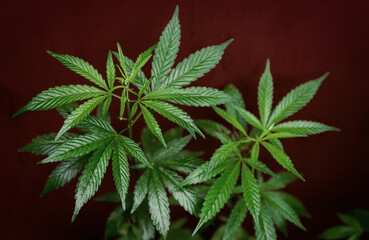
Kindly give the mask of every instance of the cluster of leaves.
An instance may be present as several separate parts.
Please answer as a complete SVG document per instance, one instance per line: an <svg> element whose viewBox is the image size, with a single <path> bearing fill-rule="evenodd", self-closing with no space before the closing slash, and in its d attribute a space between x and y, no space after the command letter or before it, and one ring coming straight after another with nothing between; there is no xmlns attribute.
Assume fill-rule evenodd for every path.
<svg viewBox="0 0 369 240"><path fill-rule="evenodd" d="M232 39L220 45L203 48L174 66L180 43L180 27L177 7L172 18L164 30L158 42L139 55L135 62L125 56L119 43L116 52L109 51L106 66L106 79L86 61L76 57L47 52L68 68L96 85L73 85L54 87L40 93L14 115L16 116L27 111L55 109L66 119L59 132L39 136L20 150L48 156L39 163L61 162L51 174L41 195L61 187L82 172L78 180L75 197L76 202L72 220L76 218L82 206L90 200L98 190L110 161L117 192L101 197L100 201L121 202L108 219L105 237L121 236L125 239L153 239L157 230L162 238L177 239L180 232L188 236L188 229L179 229L183 222L170 225L170 204L179 205L192 215L201 217L193 235L214 218L227 203L231 208L231 213L225 225L218 229L213 239L222 239L253 238L242 229L241 225L249 210L254 220L256 239L276 239L275 225L287 235L286 220L305 230L298 216L307 216L306 210L296 198L278 190L298 178L303 179L284 150L279 139L306 136L336 129L320 123L308 121L279 122L295 113L311 100L326 75L302 85L291 91L272 111L273 93L273 83L268 62L259 84L258 99L260 119L245 109L245 104L238 89L230 84L222 91L207 87L184 87L195 81L216 66ZM221 141L222 145L206 163L201 160L198 152L182 150L196 134L205 137L201 130ZM233 126L231 130L219 123L209 120L194 120L185 112L174 104L189 106L213 107L216 113ZM265 148L281 166L291 173L274 174L259 157L260 147ZM112 125L109 110L113 99L118 99L120 106L119 118L126 126L118 132ZM156 112L181 127L163 134L155 115ZM147 127L141 135L141 144L134 141L132 128L142 115ZM152 58L151 78L146 77L141 68ZM137 181L133 193L127 193L131 183L131 170L135 172ZM264 183L263 174L273 176ZM79 130L82 134L70 133L71 128ZM191 134L183 137L182 128ZM225 110L216 106L225 103ZM92 113L96 107L97 111L95 117Z"/></svg>
<svg viewBox="0 0 369 240"><path fill-rule="evenodd" d="M182 185L200 183L211 179L215 179L204 201L200 216L200 220L194 232L195 233L200 229L202 225L212 219L220 211L233 195L235 189L239 189L243 197L237 202L228 222L225 234L226 239L242 222L248 210L252 214L257 239L276 239L274 223L285 233L285 219L305 230L298 217L298 213L287 203L282 194L268 191L256 177L255 172L276 176L259 158L260 146L264 147L280 165L298 178L305 180L296 169L290 158L285 152L279 139L284 138L300 137L338 129L320 123L309 121L291 121L280 123L279 122L292 115L306 105L313 97L327 74L315 80L305 83L294 89L283 98L272 111L273 93L273 83L268 60L265 71L260 78L258 93L258 102L260 119L245 109L245 104L239 91L232 84L224 90L235 98L235 102L226 104L226 110L217 107L213 107L216 113L233 126L233 132L219 123L208 120L200 120L196 122L204 131L220 140L222 144L215 152L209 161L203 164L189 175ZM252 127L252 131L247 131L248 126ZM241 185L237 185L239 177Z"/></svg>
<svg viewBox="0 0 369 240"><path fill-rule="evenodd" d="M14 115L15 116L27 111L46 110L58 107L64 117L65 121L59 132L40 136L20 150L50 155L39 163L46 163L63 161L52 173L43 193L62 186L84 168L78 182L75 196L76 204L72 220L74 220L81 208L95 193L100 185L111 157L114 179L124 210L126 206L125 198L128 190L130 177L128 158L132 159L133 163L137 160L147 168L141 176L138 182L150 179L150 203L157 201L165 201L163 194L164 189L158 178L162 178L176 197L188 194L195 202L192 191L173 187L182 178L174 172L158 170L159 162L168 155L165 151L179 151L178 142L174 142L163 151L160 156L153 156L151 164L141 147L132 140L132 127L142 115L148 128L159 140L163 145L167 146L160 127L153 114L155 112L184 128L195 138L195 133L203 135L190 116L185 112L171 103L192 106L213 106L231 101L231 97L222 91L216 89L204 87L197 87L181 88L196 80L212 69L218 63L231 40L218 46L205 47L191 55L173 68L174 62L179 48L180 38L180 29L177 7L171 20L164 30L159 42L140 54L135 62L123 55L122 48L117 44L118 52L114 52L119 63L114 65L113 54L109 50L106 67L106 82L98 71L86 61L77 57L47 52L68 68L96 85L97 86L77 85L70 85L51 88L40 93ZM113 97L120 99L120 114L119 119L127 122L127 127L120 132L116 131L108 121L108 113ZM168 208L151 209L154 223L161 234L165 236L169 227L169 218L162 222L163 216L169 213ZM155 54L152 63L151 79L147 79L141 69L152 56L154 50ZM74 127L83 131L83 136L66 132ZM192 202L184 202L185 209L192 213L193 209ZM100 118L90 115L93 110L99 106ZM191 139L187 137L181 140L183 145ZM122 90L121 96L116 94L115 90ZM139 201L136 196L134 204L139 205ZM88 100L79 105L75 102ZM128 129L129 136L123 136Z"/></svg>
<svg viewBox="0 0 369 240"><path fill-rule="evenodd" d="M344 225L335 226L324 231L319 237L323 239L343 239L354 240L367 239L369 235L369 211L364 210L360 209L350 211L348 214L340 214L342 213L337 214L339 218L344 224Z"/></svg>

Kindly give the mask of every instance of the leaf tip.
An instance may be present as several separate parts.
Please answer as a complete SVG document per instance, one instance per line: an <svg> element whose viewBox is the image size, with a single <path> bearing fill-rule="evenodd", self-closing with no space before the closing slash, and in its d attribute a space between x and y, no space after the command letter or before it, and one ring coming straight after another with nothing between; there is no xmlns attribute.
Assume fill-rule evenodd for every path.
<svg viewBox="0 0 369 240"><path fill-rule="evenodd" d="M179 7L180 6L176 5L175 10L173 16L174 17L178 17L179 13Z"/></svg>

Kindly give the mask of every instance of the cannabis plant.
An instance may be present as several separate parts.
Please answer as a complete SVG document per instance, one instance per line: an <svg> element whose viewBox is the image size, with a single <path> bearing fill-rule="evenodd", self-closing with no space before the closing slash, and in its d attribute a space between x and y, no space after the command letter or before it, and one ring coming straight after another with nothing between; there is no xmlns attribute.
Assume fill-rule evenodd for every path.
<svg viewBox="0 0 369 240"><path fill-rule="evenodd" d="M323 239L344 239L353 240L368 239L369 233L369 211L361 209L351 210L348 214L343 214L341 213L337 214L339 218L345 225L341 225L335 226L324 231L319 237Z"/></svg>
<svg viewBox="0 0 369 240"><path fill-rule="evenodd" d="M30 111L56 109L65 120L59 132L39 136L20 150L48 156L39 163L60 162L50 176L41 195L65 185L82 171L77 184L75 198L75 207L72 217L73 222L81 209L97 192L110 161L117 191L100 197L98 201L120 202L107 221L105 239L118 236L122 239L153 239L157 237L172 239L189 239L189 229L182 227L184 219L171 225L169 205L180 206L190 214L199 217L199 223L192 235L200 240L204 227L210 227L225 203L231 212L228 218L221 216L221 221L226 219L226 224L217 230L214 238L253 239L252 235L240 227L248 211L254 220L256 239L276 239L275 224L282 232L287 233L286 220L305 230L298 216L307 214L306 210L296 198L279 190L297 178L303 179L284 150L280 139L306 136L336 129L320 123L309 121L295 121L281 122L307 104L312 98L327 74L293 89L272 111L273 95L273 85L269 62L259 84L258 97L260 119L247 110L239 90L233 85L227 86L223 91L207 87L186 87L216 66L231 40L219 45L203 48L174 66L180 43L180 27L177 7L172 18L164 30L158 42L139 55L135 62L126 56L118 42L116 52L108 51L105 78L88 62L73 56L47 52L68 68L88 80L92 85L73 85L53 87L40 93L14 115ZM220 140L221 144L209 161L201 160L201 153L184 149L195 135L205 137L202 131ZM213 120L194 120L177 105L201 107L210 107L231 125L232 130ZM266 149L278 163L290 173L275 174L258 155L262 148ZM180 126L163 134L155 115L158 114ZM133 128L142 117L146 125L139 144L132 139L142 132ZM119 116L112 118L109 112L113 100L119 103ZM142 69L152 58L151 76L147 78ZM129 185L134 185L134 192L128 192ZM215 106L225 104L225 109ZM264 181L268 174L272 177ZM184 135L182 129L189 133ZM114 121L117 117L119 124Z"/></svg>

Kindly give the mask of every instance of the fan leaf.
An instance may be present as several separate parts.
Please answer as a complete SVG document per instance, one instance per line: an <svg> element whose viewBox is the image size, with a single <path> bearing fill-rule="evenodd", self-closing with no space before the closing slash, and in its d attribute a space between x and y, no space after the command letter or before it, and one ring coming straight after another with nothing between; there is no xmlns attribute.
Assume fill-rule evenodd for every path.
<svg viewBox="0 0 369 240"><path fill-rule="evenodd" d="M120 197L122 205L122 208L125 209L126 207L125 198L126 200L126 195L128 191L130 177L128 160L121 144L117 143L116 142L114 149L114 151L112 157L112 164L113 174L115 185Z"/></svg>

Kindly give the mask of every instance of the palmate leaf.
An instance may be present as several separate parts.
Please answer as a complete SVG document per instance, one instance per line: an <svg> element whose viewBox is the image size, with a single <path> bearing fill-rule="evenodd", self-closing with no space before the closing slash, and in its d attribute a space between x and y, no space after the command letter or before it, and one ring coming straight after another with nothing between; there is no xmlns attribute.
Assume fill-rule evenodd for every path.
<svg viewBox="0 0 369 240"><path fill-rule="evenodd" d="M136 211L136 210L140 205L145 198L148 191L148 187L149 181L151 178L151 171L149 170L147 170L143 172L137 181L137 182L135 186L134 195L133 205L131 210L131 214Z"/></svg>
<svg viewBox="0 0 369 240"><path fill-rule="evenodd" d="M166 102L149 100L150 101L143 101L142 103L148 107L159 113L161 115L189 131L192 136L195 136L194 132L197 132L200 136L205 137L195 124L193 120L182 110Z"/></svg>
<svg viewBox="0 0 369 240"><path fill-rule="evenodd" d="M152 170L152 175L149 182L149 192L148 197L149 209L154 225L161 235L166 236L169 229L170 222L169 207L169 201L164 187L161 182L156 170Z"/></svg>
<svg viewBox="0 0 369 240"><path fill-rule="evenodd" d="M228 102L232 101L232 98L227 94L222 91L216 89L204 87L189 87L191 88L177 89L172 88L160 89L156 90L148 94L141 99L162 100L174 103L190 106L214 106Z"/></svg>
<svg viewBox="0 0 369 240"><path fill-rule="evenodd" d="M55 162L73 158L81 156L89 153L104 145L112 136L103 135L99 134L100 135L94 134L87 134L85 135L81 135L70 140L61 145L57 148L55 150L52 154L40 162L41 163Z"/></svg>
<svg viewBox="0 0 369 240"><path fill-rule="evenodd" d="M116 72L113 60L111 51L109 49L108 56L106 66L106 72L108 85L110 89L113 88L115 80Z"/></svg>
<svg viewBox="0 0 369 240"><path fill-rule="evenodd" d="M270 153L277 162L286 169L294 174L302 180L305 181L304 179L298 172L294 167L294 166L290 158L281 150L277 147L273 145L266 142L261 142L261 143Z"/></svg>
<svg viewBox="0 0 369 240"><path fill-rule="evenodd" d="M139 145L129 138L121 135L119 135L119 139L125 151L133 157L139 161L147 166L147 167L152 168L143 151L139 146Z"/></svg>
<svg viewBox="0 0 369 240"><path fill-rule="evenodd" d="M87 161L89 159L90 155L86 155L81 157L70 159L64 161L56 167L50 175L43 190L41 194L41 197L45 195L47 193L51 191L59 188L63 186L67 183L71 181L82 169Z"/></svg>
<svg viewBox="0 0 369 240"><path fill-rule="evenodd" d="M194 234L199 230L201 226L212 218L222 209L224 205L229 199L233 189L235 186L239 175L240 169L240 164L241 163L237 162L223 173L214 183L209 190L204 203L201 211L200 220L193 234Z"/></svg>
<svg viewBox="0 0 369 240"><path fill-rule="evenodd" d="M306 231L306 229L301 223L298 216L294 211L283 199L278 196L280 195L273 193L275 192L268 192L264 191L262 194L264 200L275 210L279 213L286 219L300 228Z"/></svg>
<svg viewBox="0 0 369 240"><path fill-rule="evenodd" d="M236 106L235 107L235 108L238 112L244 119L247 123L259 129L263 129L263 127L259 120L257 119L255 115L254 115L250 112L244 109L240 108Z"/></svg>
<svg viewBox="0 0 369 240"><path fill-rule="evenodd" d="M112 164L113 174L115 185L120 197L122 205L122 208L125 209L126 207L125 198L126 200L126 195L128 190L130 177L129 170L128 160L121 144L117 143L116 142L114 149L114 151L112 157Z"/></svg>
<svg viewBox="0 0 369 240"><path fill-rule="evenodd" d="M273 222L270 215L267 210L265 206L261 206L259 218L257 222L255 222L255 229L256 239L259 240L275 240L278 238L277 237L274 226L273 227Z"/></svg>
<svg viewBox="0 0 369 240"><path fill-rule="evenodd" d="M59 86L43 91L35 97L28 103L13 115L13 118L27 111L35 111L46 110L65 105L65 104L100 96L106 93L104 91L92 86L84 85L69 85L67 86Z"/></svg>
<svg viewBox="0 0 369 240"><path fill-rule="evenodd" d="M52 56L58 60L64 65L71 70L82 76L88 80L103 88L107 90L108 88L104 80L99 72L91 65L87 62L79 58L73 56L54 53L50 51L47 51L48 54Z"/></svg>
<svg viewBox="0 0 369 240"><path fill-rule="evenodd" d="M74 221L79 212L82 207L95 193L98 189L101 183L101 181L106 171L107 166L114 146L114 141L111 141L93 153L87 164L80 177L77 185L75 198L76 200L74 212L72 218L72 222Z"/></svg>
<svg viewBox="0 0 369 240"><path fill-rule="evenodd" d="M259 186L253 172L251 172L249 168L245 165L247 164L242 164L242 174L241 172L242 188L243 194L246 205L253 217L256 223L258 221L261 205L261 198L260 193Z"/></svg>
<svg viewBox="0 0 369 240"><path fill-rule="evenodd" d="M106 97L107 96L101 96L99 97L93 98L87 101L82 104L74 111L70 114L64 122L64 124L58 133L56 137L56 140L60 138L63 134L73 127L77 125L79 123L91 113L93 109L97 107L101 101L102 102Z"/></svg>
<svg viewBox="0 0 369 240"><path fill-rule="evenodd" d="M153 58L151 74L153 78L152 83L152 90L155 90L164 80L171 69L177 56L179 49L181 33L179 21L178 16L178 5L175 10L172 18L168 24L165 28L161 36L157 46L155 50L155 54Z"/></svg>
<svg viewBox="0 0 369 240"><path fill-rule="evenodd" d="M167 78L163 82L160 88L179 88L183 86L187 85L201 77L206 73L210 71L218 63L222 56L225 49L232 41L232 39L218 46L213 46L202 49L196 52L185 59L174 68L169 74Z"/></svg>
<svg viewBox="0 0 369 240"><path fill-rule="evenodd" d="M246 216L248 210L246 206L246 204L243 198L240 198L233 208L231 212L228 220L226 225L225 232L223 238L223 240L229 239L230 236L240 227Z"/></svg>
<svg viewBox="0 0 369 240"><path fill-rule="evenodd" d="M18 150L20 152L30 152L34 154L40 155L44 155L48 154L48 155L54 152L54 150L64 143L78 136L77 134L68 133L63 135L61 138L56 141L56 139L55 141L56 133L49 133L51 134L47 134L39 136L33 139L30 143Z"/></svg>
<svg viewBox="0 0 369 240"><path fill-rule="evenodd" d="M169 170L163 170L159 173L162 179L164 184L168 189L169 191L182 207L191 214L195 214L195 210L198 203L199 203L200 199L196 192L193 189L187 188L180 186L180 184L183 180L183 178L181 177L176 173Z"/></svg>
<svg viewBox="0 0 369 240"><path fill-rule="evenodd" d="M271 131L283 132L287 132L297 134L317 134L322 133L328 131L339 131L339 129L316 122L310 121L288 121L290 122L285 122L274 126Z"/></svg>
<svg viewBox="0 0 369 240"><path fill-rule="evenodd" d="M245 108L245 104L241 93L240 92L234 85L230 84L227 84L223 91L233 98L233 101L229 103L225 103L226 111L236 119L246 131L247 129L247 125L245 121L236 110L233 106L237 106L243 109Z"/></svg>
<svg viewBox="0 0 369 240"><path fill-rule="evenodd" d="M242 133L247 136L247 134L245 130L237 120L231 115L222 109L217 107L213 107L214 111L220 116L234 127L240 131Z"/></svg>
<svg viewBox="0 0 369 240"><path fill-rule="evenodd" d="M144 119L148 128L152 133L152 134L156 136L163 145L166 146L166 145L162 132L158 123L153 115L146 107L141 104L140 103L140 107L143 114Z"/></svg>
<svg viewBox="0 0 369 240"><path fill-rule="evenodd" d="M270 70L270 63L268 58L265 70L261 77L259 84L258 93L258 102L259 110L261 121L264 127L265 127L272 109L273 97L273 81L272 76Z"/></svg>
<svg viewBox="0 0 369 240"><path fill-rule="evenodd" d="M281 100L273 111L271 115L267 125L269 126L282 120L290 116L302 108L313 98L315 94L322 82L328 75L327 73L317 79L307 82L294 89L290 92Z"/></svg>

